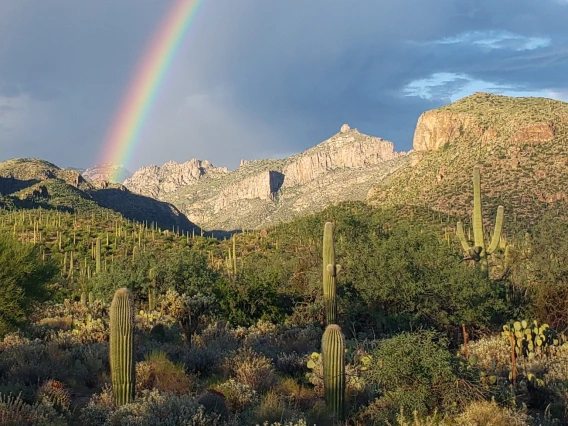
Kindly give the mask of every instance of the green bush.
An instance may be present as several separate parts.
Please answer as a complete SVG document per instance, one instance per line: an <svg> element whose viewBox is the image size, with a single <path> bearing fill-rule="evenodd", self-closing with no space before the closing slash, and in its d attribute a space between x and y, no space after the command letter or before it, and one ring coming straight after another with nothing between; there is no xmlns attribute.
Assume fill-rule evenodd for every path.
<svg viewBox="0 0 568 426"><path fill-rule="evenodd" d="M35 246L21 243L12 237L5 235L0 235L0 307L0 336L21 323L29 312L33 302L45 299L48 295L47 285L57 273L57 267L49 262L43 265L39 249Z"/></svg>
<svg viewBox="0 0 568 426"><path fill-rule="evenodd" d="M457 358L449 352L447 339L433 331L422 330L414 333L405 332L380 342L378 348L371 353L372 365L369 372L369 379L379 386L381 394L379 403L384 406L383 415L390 421L394 421L401 409L408 413L417 412L422 415L430 413L437 409L442 410L452 410L467 402L477 393L476 386L461 375ZM459 386L465 383L469 386Z"/></svg>

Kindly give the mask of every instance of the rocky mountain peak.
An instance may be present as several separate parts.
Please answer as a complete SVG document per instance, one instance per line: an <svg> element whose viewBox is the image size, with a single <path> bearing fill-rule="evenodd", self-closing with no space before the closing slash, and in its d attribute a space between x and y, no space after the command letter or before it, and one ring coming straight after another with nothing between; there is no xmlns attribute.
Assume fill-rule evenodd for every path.
<svg viewBox="0 0 568 426"><path fill-rule="evenodd" d="M193 158L181 164L174 161L169 161L160 167L155 165L146 166L138 170L128 179L124 180L124 185L133 192L155 198L159 198L167 194L175 191L181 187L193 185L205 176L215 176L229 173L228 169L224 167L215 167L209 161Z"/></svg>
<svg viewBox="0 0 568 426"><path fill-rule="evenodd" d="M343 125L338 133L314 147L285 159L271 160L241 160L239 168L231 172L224 168L216 168L208 162L194 159L182 164L171 161L160 167L154 166L142 168L123 184L131 191L173 203L193 221L200 223L209 229L239 229L243 227L255 227L267 225L284 217L293 217L294 212L305 211L317 211L327 206L332 199L363 199L372 185L372 175L383 170L389 170L389 166L385 164L398 158L392 143L381 138L363 134L347 125Z"/></svg>

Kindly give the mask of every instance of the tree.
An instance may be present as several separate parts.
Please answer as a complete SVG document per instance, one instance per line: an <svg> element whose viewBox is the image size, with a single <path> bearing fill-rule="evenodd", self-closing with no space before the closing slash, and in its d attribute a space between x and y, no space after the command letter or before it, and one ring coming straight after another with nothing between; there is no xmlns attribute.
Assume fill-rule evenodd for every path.
<svg viewBox="0 0 568 426"><path fill-rule="evenodd" d="M0 235L0 335L2 335L22 322L25 318L33 302L44 300L49 294L46 286L57 273L57 268L51 261L43 265L38 246L26 245L7 235Z"/></svg>

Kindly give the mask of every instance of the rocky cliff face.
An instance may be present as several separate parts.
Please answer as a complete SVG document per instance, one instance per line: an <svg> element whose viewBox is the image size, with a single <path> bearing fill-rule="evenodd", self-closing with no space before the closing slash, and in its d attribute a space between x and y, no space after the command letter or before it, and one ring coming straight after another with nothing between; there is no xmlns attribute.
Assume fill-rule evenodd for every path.
<svg viewBox="0 0 568 426"><path fill-rule="evenodd" d="M471 212L471 174L474 166L481 167L482 187L486 208L503 204L510 219L517 214L534 219L550 208L567 209L559 204L568 200L565 183L568 179L568 103L542 98L515 98L484 93L476 93L444 107L423 113L418 120L414 138L414 152L410 167L401 168L383 181L378 181L369 193L367 200L372 204L396 206L424 206L468 221L467 212Z"/></svg>
<svg viewBox="0 0 568 426"><path fill-rule="evenodd" d="M414 151L434 151L453 141L460 140L472 143L480 142L483 146L497 140L501 143L520 144L530 144L546 142L552 140L556 133L556 122L564 121L565 117L554 117L553 113L559 106L559 101L540 98L513 98L483 93L476 93L445 107L425 112L419 117L415 131L413 142Z"/></svg>
<svg viewBox="0 0 568 426"><path fill-rule="evenodd" d="M237 170L230 172L226 169L213 167L209 162L194 159L184 164L168 163L161 167L152 166L141 169L124 183L129 190L170 202L182 210L191 220L208 229L220 229L227 230L244 228L256 228L291 219L297 215L316 212L335 202L347 200L363 200L377 176L390 172L403 164L405 155L395 153L392 142L363 134L345 124L338 134L306 151L283 160L263 160L243 161Z"/></svg>
<svg viewBox="0 0 568 426"><path fill-rule="evenodd" d="M142 195L158 198L165 196L166 194L174 192L180 188L192 185L196 183L205 176L210 176L223 175L228 173L228 169L214 166L208 161L203 161L196 159L193 159L181 164L171 161L160 167L153 165L139 169L130 178L125 180L124 185L132 191Z"/></svg>
<svg viewBox="0 0 568 426"><path fill-rule="evenodd" d="M416 151L430 151L437 150L466 132L476 135L480 135L482 131L474 117L468 114L440 111L434 110L425 112L419 117L415 131L413 142L413 149Z"/></svg>
<svg viewBox="0 0 568 426"><path fill-rule="evenodd" d="M302 153L289 158L282 172L286 178L284 182L285 188L297 185L303 185L332 170L341 169L361 169L391 160L396 156L392 142L359 133L357 129L350 129L348 125L344 125L341 132L330 139L317 146Z"/></svg>
<svg viewBox="0 0 568 426"><path fill-rule="evenodd" d="M82 172L83 177L87 179L92 182L99 181L104 181L114 183L122 183L126 179L131 177L132 173L124 168L122 165L118 165L106 163L89 168Z"/></svg>

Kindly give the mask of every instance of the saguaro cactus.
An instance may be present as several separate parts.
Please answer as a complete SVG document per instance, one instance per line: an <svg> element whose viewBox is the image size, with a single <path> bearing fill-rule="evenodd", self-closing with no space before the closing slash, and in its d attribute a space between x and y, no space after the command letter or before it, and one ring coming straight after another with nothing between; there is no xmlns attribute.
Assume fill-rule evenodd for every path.
<svg viewBox="0 0 568 426"><path fill-rule="evenodd" d="M341 270L341 266L335 263L334 236L334 228L333 223L327 222L324 227L323 246L323 289L326 320L327 324L335 324L337 319L336 277L337 273Z"/></svg>
<svg viewBox="0 0 568 426"><path fill-rule="evenodd" d="M97 237L96 242L95 251L96 271L97 275L99 275L101 271L101 239Z"/></svg>
<svg viewBox="0 0 568 426"><path fill-rule="evenodd" d="M458 221L456 232L464 251L471 259L475 261L480 271L487 277L489 276L488 260L487 256L492 254L498 247L503 224L504 207L500 205L497 210L497 214L493 236L489 247L485 249L485 237L483 227L481 195L481 184L479 167L475 166L473 172L474 203L473 222L473 231L474 243L471 247L465 236L462 223Z"/></svg>
<svg viewBox="0 0 568 426"><path fill-rule="evenodd" d="M343 414L343 410L345 390L345 347L344 338L341 329L338 325L333 324L327 326L322 339L322 351L324 390L326 405L336 418L340 418Z"/></svg>
<svg viewBox="0 0 568 426"><path fill-rule="evenodd" d="M134 398L135 384L135 366L133 356L134 305L130 292L125 288L121 288L116 291L110 309L110 357L111 375L114 398L117 405L123 405L129 402Z"/></svg>

